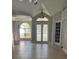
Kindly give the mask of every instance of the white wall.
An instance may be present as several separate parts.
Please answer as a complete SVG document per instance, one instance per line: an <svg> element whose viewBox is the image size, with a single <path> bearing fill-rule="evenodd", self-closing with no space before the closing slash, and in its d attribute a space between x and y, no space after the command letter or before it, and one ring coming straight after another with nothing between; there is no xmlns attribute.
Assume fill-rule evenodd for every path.
<svg viewBox="0 0 79 59"><path fill-rule="evenodd" d="M52 40L51 44L54 45L55 41L54 43L55 37L55 25L56 21L61 21L62 23L61 27L62 25L61 30L61 46L63 46L63 50L67 53L67 9L63 10L65 11L61 11L57 13L54 15L53 14L52 20L53 18L52 27Z"/></svg>
<svg viewBox="0 0 79 59"><path fill-rule="evenodd" d="M19 44L19 30L18 21L12 21L12 28L14 41L15 44Z"/></svg>
<svg viewBox="0 0 79 59"><path fill-rule="evenodd" d="M67 9L65 9L62 13L62 38L61 36L62 41L62 45L65 52L67 53Z"/></svg>

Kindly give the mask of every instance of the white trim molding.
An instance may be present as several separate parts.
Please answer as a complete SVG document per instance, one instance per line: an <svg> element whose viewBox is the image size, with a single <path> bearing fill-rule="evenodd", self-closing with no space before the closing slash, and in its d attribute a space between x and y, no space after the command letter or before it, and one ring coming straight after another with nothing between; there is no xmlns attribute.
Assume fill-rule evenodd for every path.
<svg viewBox="0 0 79 59"><path fill-rule="evenodd" d="M62 48L65 53L67 54L67 53L66 49Z"/></svg>

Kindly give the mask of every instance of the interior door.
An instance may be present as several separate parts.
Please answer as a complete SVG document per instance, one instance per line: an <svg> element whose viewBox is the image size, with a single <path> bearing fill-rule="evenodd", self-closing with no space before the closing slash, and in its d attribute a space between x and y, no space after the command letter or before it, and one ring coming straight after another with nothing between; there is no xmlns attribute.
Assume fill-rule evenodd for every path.
<svg viewBox="0 0 79 59"><path fill-rule="evenodd" d="M43 42L47 42L48 40L48 25L47 24L43 24Z"/></svg>
<svg viewBox="0 0 79 59"><path fill-rule="evenodd" d="M36 26L37 30L36 28L37 33L36 31L37 34L36 35L36 41L39 42L46 42L47 44L48 40L48 24L37 24Z"/></svg>

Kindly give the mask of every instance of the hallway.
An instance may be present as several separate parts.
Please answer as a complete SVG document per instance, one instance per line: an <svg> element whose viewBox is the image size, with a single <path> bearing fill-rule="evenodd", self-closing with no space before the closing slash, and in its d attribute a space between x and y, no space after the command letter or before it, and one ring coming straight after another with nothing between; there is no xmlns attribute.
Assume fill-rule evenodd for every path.
<svg viewBox="0 0 79 59"><path fill-rule="evenodd" d="M13 54L12 59L66 59L65 54L61 48L48 46L47 44L33 43L30 41L20 41L20 44L19 45L15 45L13 50Z"/></svg>

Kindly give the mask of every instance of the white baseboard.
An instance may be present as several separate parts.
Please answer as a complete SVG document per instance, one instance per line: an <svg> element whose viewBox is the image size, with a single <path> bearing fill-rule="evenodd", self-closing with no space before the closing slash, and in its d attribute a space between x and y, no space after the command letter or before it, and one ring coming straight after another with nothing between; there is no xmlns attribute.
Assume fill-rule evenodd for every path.
<svg viewBox="0 0 79 59"><path fill-rule="evenodd" d="M66 48L65 50L63 47L63 51L67 54Z"/></svg>

